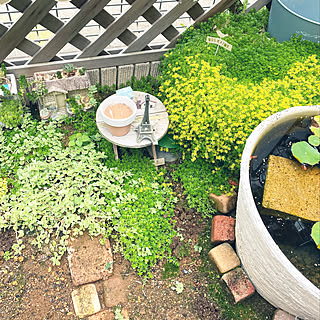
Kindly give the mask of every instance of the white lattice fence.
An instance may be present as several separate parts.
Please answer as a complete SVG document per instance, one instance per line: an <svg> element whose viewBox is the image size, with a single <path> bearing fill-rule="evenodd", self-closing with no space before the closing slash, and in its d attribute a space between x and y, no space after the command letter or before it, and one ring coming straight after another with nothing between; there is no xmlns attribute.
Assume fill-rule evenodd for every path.
<svg viewBox="0 0 320 320"><path fill-rule="evenodd" d="M205 9L200 0L96 0L72 0L69 4L72 14L57 10L56 0L11 0L10 6L16 15L15 21L10 25L0 22L0 62L4 61L9 66L8 70L18 76L24 74L28 77L32 76L34 72L61 69L65 63L72 63L77 67L86 67L92 77L103 84L119 84L128 81L133 74L139 78L149 74L156 75L158 62L164 53L175 45L182 29L177 26L177 21L184 16L195 24L229 8L239 0L220 0ZM47 39L35 41L30 35L45 29L47 33ZM17 49L24 54L25 58L21 61L10 60L10 55ZM93 25L97 26L99 30L98 34L93 35L85 31ZM116 1L121 1L121 12L115 14ZM165 40L164 44L153 45L154 41L160 37ZM139 21L145 25L142 31L137 30L137 25ZM259 0L255 2L265 6L266 0ZM64 54L66 48L72 48L71 54ZM115 50L114 43L120 43L122 47ZM164 4L170 5L164 10ZM208 5L208 0L203 0Z"/></svg>

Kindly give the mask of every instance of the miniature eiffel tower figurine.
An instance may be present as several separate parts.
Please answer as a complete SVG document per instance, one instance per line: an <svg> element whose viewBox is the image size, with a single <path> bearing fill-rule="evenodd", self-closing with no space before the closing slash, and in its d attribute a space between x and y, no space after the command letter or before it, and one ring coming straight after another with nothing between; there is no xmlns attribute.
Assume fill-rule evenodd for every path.
<svg viewBox="0 0 320 320"><path fill-rule="evenodd" d="M149 111L150 105L150 96L146 94L145 99L145 107L143 119L136 130L137 130L137 143L140 143L143 139L147 139L150 140L153 145L157 145L158 143L154 135L153 129L151 124L150 123Z"/></svg>

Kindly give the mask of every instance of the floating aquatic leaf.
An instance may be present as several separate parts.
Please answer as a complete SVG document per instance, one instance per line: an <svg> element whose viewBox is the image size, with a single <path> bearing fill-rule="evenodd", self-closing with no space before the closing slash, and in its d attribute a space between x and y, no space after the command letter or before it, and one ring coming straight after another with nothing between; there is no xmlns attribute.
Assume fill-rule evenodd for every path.
<svg viewBox="0 0 320 320"><path fill-rule="evenodd" d="M293 155L300 163L305 164L314 165L320 162L320 153L308 143L306 141L302 141L293 144L291 150Z"/></svg>
<svg viewBox="0 0 320 320"><path fill-rule="evenodd" d="M315 136L320 137L320 127L311 126L310 129Z"/></svg>
<svg viewBox="0 0 320 320"><path fill-rule="evenodd" d="M311 232L311 236L314 241L316 244L318 249L320 249L320 221L318 222L316 222L313 226Z"/></svg>
<svg viewBox="0 0 320 320"><path fill-rule="evenodd" d="M320 144L320 137L319 137L315 135L311 135L310 137L309 135L308 141L311 145L315 146L319 146Z"/></svg>
<svg viewBox="0 0 320 320"><path fill-rule="evenodd" d="M320 115L316 115L318 116L314 116L313 119L313 120L319 124L320 126Z"/></svg>
<svg viewBox="0 0 320 320"><path fill-rule="evenodd" d="M320 115L317 115L312 118L310 129L315 136L320 137Z"/></svg>

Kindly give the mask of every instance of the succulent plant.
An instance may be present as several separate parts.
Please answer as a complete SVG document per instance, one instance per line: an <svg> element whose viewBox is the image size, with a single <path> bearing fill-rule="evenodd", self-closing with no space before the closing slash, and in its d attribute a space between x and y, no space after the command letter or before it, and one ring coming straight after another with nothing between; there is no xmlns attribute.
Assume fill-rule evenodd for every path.
<svg viewBox="0 0 320 320"><path fill-rule="evenodd" d="M73 64L66 64L65 66L64 64L63 71L63 72L67 74L68 75L70 75L75 72L75 68Z"/></svg>
<svg viewBox="0 0 320 320"><path fill-rule="evenodd" d="M57 73L56 74L58 79L62 79L62 75L61 71L57 71Z"/></svg>
<svg viewBox="0 0 320 320"><path fill-rule="evenodd" d="M80 77L81 76L85 75L86 68L84 67L80 69L79 70Z"/></svg>
<svg viewBox="0 0 320 320"><path fill-rule="evenodd" d="M48 119L50 117L50 113L48 109L46 108L44 108L40 110L40 115L41 119Z"/></svg>

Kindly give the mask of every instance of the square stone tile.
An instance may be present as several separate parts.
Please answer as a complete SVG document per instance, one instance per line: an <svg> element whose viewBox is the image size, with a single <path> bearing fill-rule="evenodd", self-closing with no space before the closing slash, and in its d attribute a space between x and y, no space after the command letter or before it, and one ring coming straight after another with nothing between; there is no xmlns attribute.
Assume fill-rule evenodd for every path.
<svg viewBox="0 0 320 320"><path fill-rule="evenodd" d="M301 165L296 161L291 160L277 156L270 155L268 161L268 167L263 197L262 205L266 208L280 211L312 221L320 221L320 209L319 205L320 201L320 169L317 167L310 167L306 170L303 170Z"/></svg>
<svg viewBox="0 0 320 320"><path fill-rule="evenodd" d="M107 309L105 310L104 310L88 317L87 320L113 320L115 316L111 309Z"/></svg>
<svg viewBox="0 0 320 320"><path fill-rule="evenodd" d="M274 314L273 319L274 320L295 320L296 318L296 317L282 310L278 309L277 309Z"/></svg>
<svg viewBox="0 0 320 320"><path fill-rule="evenodd" d="M128 300L128 295L129 289L128 289L130 282L130 278L123 279L121 275L113 275L113 276L103 282L104 302L106 307L111 307L115 306L119 304L125 304Z"/></svg>
<svg viewBox="0 0 320 320"><path fill-rule="evenodd" d="M105 245L101 245L98 238L92 238L87 234L85 234L71 241L68 246L68 255L69 267L71 272L72 280L75 286L78 286L83 284L90 283L103 279L105 279L113 273L113 258L109 240L106 240Z"/></svg>
<svg viewBox="0 0 320 320"><path fill-rule="evenodd" d="M100 311L101 309L100 303L96 288L94 284L89 284L81 286L72 292L72 298L76 315L80 317L85 317L91 315Z"/></svg>
<svg viewBox="0 0 320 320"><path fill-rule="evenodd" d="M209 194L209 201L210 199L213 203L213 204L217 211L222 212L220 213L226 214L233 210L235 208L237 199L237 195L234 191L234 194L230 196L229 196L226 194L216 195L212 193Z"/></svg>

